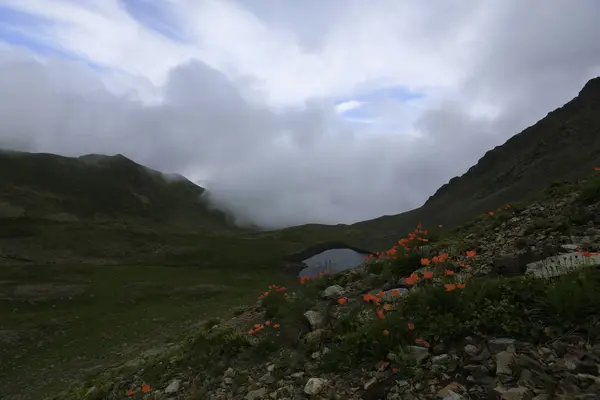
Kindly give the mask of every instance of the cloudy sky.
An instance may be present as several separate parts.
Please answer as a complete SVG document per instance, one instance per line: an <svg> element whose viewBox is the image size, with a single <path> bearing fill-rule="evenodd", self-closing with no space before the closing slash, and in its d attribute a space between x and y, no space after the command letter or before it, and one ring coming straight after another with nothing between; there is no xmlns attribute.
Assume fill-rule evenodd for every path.
<svg viewBox="0 0 600 400"><path fill-rule="evenodd" d="M421 205L440 185L463 173L487 151L574 97L588 79L600 74L600 7L597 0L428 0L0 0L0 148L78 155L89 153L122 154L163 172L178 172L210 189L213 200L245 219L273 228L309 222L348 223L401 212Z"/></svg>

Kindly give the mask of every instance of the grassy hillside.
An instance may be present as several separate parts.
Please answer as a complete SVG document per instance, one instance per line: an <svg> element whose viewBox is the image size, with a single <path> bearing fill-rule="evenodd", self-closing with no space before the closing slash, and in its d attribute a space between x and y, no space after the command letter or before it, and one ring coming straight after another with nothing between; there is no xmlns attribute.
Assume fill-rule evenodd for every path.
<svg viewBox="0 0 600 400"><path fill-rule="evenodd" d="M85 220L94 221L134 220L138 223L147 222L191 227L216 229L227 227L225 214L210 209L201 198L205 190L182 177L169 177L138 164L121 155L112 156L90 155L74 158L53 155L16 152L0 152L0 217L15 218L45 219L63 221Z"/></svg>

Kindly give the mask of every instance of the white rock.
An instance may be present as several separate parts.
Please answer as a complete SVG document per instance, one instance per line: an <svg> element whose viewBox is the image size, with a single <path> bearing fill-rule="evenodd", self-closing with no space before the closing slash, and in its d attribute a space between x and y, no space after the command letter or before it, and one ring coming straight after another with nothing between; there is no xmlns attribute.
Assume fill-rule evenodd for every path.
<svg viewBox="0 0 600 400"><path fill-rule="evenodd" d="M310 310L306 312L305 311L304 315L307 320L308 320L310 324L312 329L315 330L323 326L324 318L322 314L318 312L313 310Z"/></svg>
<svg viewBox="0 0 600 400"><path fill-rule="evenodd" d="M327 287L322 293L322 297L330 299L335 298L341 297L344 293L344 288L339 285L336 285L338 284Z"/></svg>
<svg viewBox="0 0 600 400"><path fill-rule="evenodd" d="M320 393L327 387L328 383L328 381L324 379L320 378L310 378L307 382L304 388L304 392L309 395L316 395Z"/></svg>
<svg viewBox="0 0 600 400"><path fill-rule="evenodd" d="M175 379L168 385L164 392L168 394L170 394L175 393L179 391L180 384L180 380L176 379Z"/></svg>

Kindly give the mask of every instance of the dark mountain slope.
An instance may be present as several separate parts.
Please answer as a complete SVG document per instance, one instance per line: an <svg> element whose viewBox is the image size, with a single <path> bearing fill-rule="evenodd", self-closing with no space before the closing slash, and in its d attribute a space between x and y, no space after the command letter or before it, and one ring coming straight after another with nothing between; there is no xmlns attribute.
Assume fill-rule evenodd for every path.
<svg viewBox="0 0 600 400"><path fill-rule="evenodd" d="M53 155L2 151L0 155L0 217L9 218L21 217L66 220L82 219L87 220L133 220L166 224L202 227L225 227L227 223L224 213L211 210L201 197L205 190L182 177L170 177L140 165L123 156L88 155L75 158Z"/></svg>
<svg viewBox="0 0 600 400"><path fill-rule="evenodd" d="M429 226L440 224L454 226L466 221L477 214L498 208L508 202L527 200L554 181L575 180L589 176L596 166L600 166L600 78L594 78L587 83L578 96L560 108L550 113L537 123L511 138L504 144L489 151L464 175L452 179L444 185L420 208L392 216L386 216L352 225L353 232L368 232L371 238L361 243L365 246L381 247L390 243L397 235L410 230L416 223L421 222Z"/></svg>

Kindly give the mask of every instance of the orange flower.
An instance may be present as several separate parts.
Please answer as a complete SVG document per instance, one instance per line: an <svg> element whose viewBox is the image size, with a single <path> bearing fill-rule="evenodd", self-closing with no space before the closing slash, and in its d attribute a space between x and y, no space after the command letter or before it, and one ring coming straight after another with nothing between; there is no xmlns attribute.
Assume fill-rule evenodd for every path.
<svg viewBox="0 0 600 400"><path fill-rule="evenodd" d="M376 296L381 298L382 297L384 296L384 292L381 290L380 289Z"/></svg>
<svg viewBox="0 0 600 400"><path fill-rule="evenodd" d="M476 251L474 250L469 250L471 251L466 251L466 256L469 258L471 258L475 256L476 255Z"/></svg>
<svg viewBox="0 0 600 400"><path fill-rule="evenodd" d="M392 289L393 290L391 292L392 296L396 297L400 295L400 291L397 289Z"/></svg>
<svg viewBox="0 0 600 400"><path fill-rule="evenodd" d="M383 335L387 336L388 334L389 336L389 331L387 330L383 330Z"/></svg>
<svg viewBox="0 0 600 400"><path fill-rule="evenodd" d="M399 369L398 371L398 368L394 367L392 370L392 371L394 374L398 373Z"/></svg>
<svg viewBox="0 0 600 400"><path fill-rule="evenodd" d="M411 331L415 329L415 325L412 323L408 323L408 329L411 330Z"/></svg>
<svg viewBox="0 0 600 400"><path fill-rule="evenodd" d="M370 293L368 293L363 296L363 300L367 302L372 301L374 301L372 302L378 304L380 303L380 299L379 298L375 296Z"/></svg>
<svg viewBox="0 0 600 400"><path fill-rule="evenodd" d="M345 298L339 298L338 300L338 304L342 305L346 303L347 301L347 299Z"/></svg>
<svg viewBox="0 0 600 400"><path fill-rule="evenodd" d="M432 259L432 260L434 263L438 263L440 262L440 258L438 256L434 256Z"/></svg>
<svg viewBox="0 0 600 400"><path fill-rule="evenodd" d="M445 289L449 292L455 290L456 288L456 284L444 284Z"/></svg>
<svg viewBox="0 0 600 400"><path fill-rule="evenodd" d="M431 271L425 271L427 272L423 272L423 278L426 279L432 279L433 277L433 272Z"/></svg>
<svg viewBox="0 0 600 400"><path fill-rule="evenodd" d="M271 325L271 321L269 320L268 319L265 323L266 327L267 326Z"/></svg>
<svg viewBox="0 0 600 400"><path fill-rule="evenodd" d="M446 276L450 276L454 275L454 271L452 270L447 270L449 269L445 270L445 274Z"/></svg>
<svg viewBox="0 0 600 400"><path fill-rule="evenodd" d="M491 217L492 215L493 217L494 213L493 211L489 211L488 213Z"/></svg>
<svg viewBox="0 0 600 400"><path fill-rule="evenodd" d="M273 327L274 329L278 329L280 326L280 324L277 324L277 323L273 325Z"/></svg>
<svg viewBox="0 0 600 400"><path fill-rule="evenodd" d="M255 332L255 330L249 330L248 334L253 335Z"/></svg>
<svg viewBox="0 0 600 400"><path fill-rule="evenodd" d="M137 390L133 390L131 389L127 391L126 390L126 394L129 398L129 396L132 396L136 394Z"/></svg>
<svg viewBox="0 0 600 400"><path fill-rule="evenodd" d="M426 347L430 347L430 344L423 338L419 338L415 339L416 344L417 343L420 343L424 345Z"/></svg>
<svg viewBox="0 0 600 400"><path fill-rule="evenodd" d="M420 262L422 266L423 265L428 265L430 264L430 260L426 258L421 258Z"/></svg>
<svg viewBox="0 0 600 400"><path fill-rule="evenodd" d="M458 283L456 284L457 288L462 289L466 288L464 287L466 286L462 283Z"/></svg>
<svg viewBox="0 0 600 400"><path fill-rule="evenodd" d="M391 309L391 305L389 304L385 304L384 306L383 304L383 309L387 311L390 311Z"/></svg>
<svg viewBox="0 0 600 400"><path fill-rule="evenodd" d="M444 262L445 261L449 258L449 254L447 253L441 253L439 254L440 262Z"/></svg>
<svg viewBox="0 0 600 400"><path fill-rule="evenodd" d="M151 389L151 388L148 384L144 383L142 387L142 392L145 393L149 392Z"/></svg>
<svg viewBox="0 0 600 400"><path fill-rule="evenodd" d="M384 313L382 309L378 309L377 311L377 315L380 319L384 319L385 318Z"/></svg>
<svg viewBox="0 0 600 400"><path fill-rule="evenodd" d="M406 278L404 278L404 282L408 285L412 285L416 284L417 279L416 279L412 276L414 275L413 273L410 277Z"/></svg>
<svg viewBox="0 0 600 400"><path fill-rule="evenodd" d="M425 243L429 241L429 239L425 238L424 239L423 237L422 242L426 242Z"/></svg>
<svg viewBox="0 0 600 400"><path fill-rule="evenodd" d="M596 171L600 171L600 167L596 167L594 168Z"/></svg>

